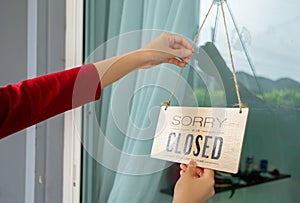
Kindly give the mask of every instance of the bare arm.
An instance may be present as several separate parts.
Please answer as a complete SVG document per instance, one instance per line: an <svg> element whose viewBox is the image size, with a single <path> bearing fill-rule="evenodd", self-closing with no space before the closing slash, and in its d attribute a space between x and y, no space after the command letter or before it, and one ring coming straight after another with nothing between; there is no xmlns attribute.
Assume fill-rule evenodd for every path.
<svg viewBox="0 0 300 203"><path fill-rule="evenodd" d="M163 33L143 48L135 51L124 54L120 56L113 57L102 61L97 62L93 65L95 65L99 74L100 79L102 88L118 80L127 74L131 72L140 68L146 68L163 63L169 63L174 64L180 67L184 67L188 59L190 59L194 50L193 46L184 38L178 35L166 33ZM180 57L183 61L176 60L176 57Z"/></svg>
<svg viewBox="0 0 300 203"><path fill-rule="evenodd" d="M185 61L181 62L175 59L175 56L181 57L184 61L190 58L194 50L191 44L184 38L180 36L166 33L163 33L142 49L95 63L94 65L90 64L68 70L50 74L27 80L21 81L20 83L8 85L4 87L0 87L0 104L1 108L0 115L0 139L20 130L63 112L100 98L100 92L99 78L103 87L107 86L130 72L140 68L144 68L166 62L175 64L181 67L185 66Z"/></svg>

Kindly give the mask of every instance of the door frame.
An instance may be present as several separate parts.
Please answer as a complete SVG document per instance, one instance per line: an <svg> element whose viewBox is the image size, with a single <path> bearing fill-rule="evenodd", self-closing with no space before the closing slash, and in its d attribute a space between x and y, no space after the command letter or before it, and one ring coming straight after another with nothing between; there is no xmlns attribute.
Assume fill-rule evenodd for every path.
<svg viewBox="0 0 300 203"><path fill-rule="evenodd" d="M80 140L82 129L82 108L80 107L73 110L69 111L65 113L64 134L64 148L63 187L63 203L70 203L68 202L76 203L80 203L81 179L81 140ZM66 0L66 60L65 65L66 69L77 66L82 65L83 61L83 33L84 29L83 25L84 13L84 1L80 0Z"/></svg>

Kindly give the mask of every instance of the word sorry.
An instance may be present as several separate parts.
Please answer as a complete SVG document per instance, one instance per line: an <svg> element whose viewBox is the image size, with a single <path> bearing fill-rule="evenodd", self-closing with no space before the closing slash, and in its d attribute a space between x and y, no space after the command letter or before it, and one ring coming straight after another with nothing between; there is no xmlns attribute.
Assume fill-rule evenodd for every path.
<svg viewBox="0 0 300 203"><path fill-rule="evenodd" d="M180 125L187 126L206 127L217 127L221 128L223 124L227 119L228 118L222 119L221 119L217 117L210 117L192 116L184 116L182 117L178 115L174 115L172 121L172 125Z"/></svg>

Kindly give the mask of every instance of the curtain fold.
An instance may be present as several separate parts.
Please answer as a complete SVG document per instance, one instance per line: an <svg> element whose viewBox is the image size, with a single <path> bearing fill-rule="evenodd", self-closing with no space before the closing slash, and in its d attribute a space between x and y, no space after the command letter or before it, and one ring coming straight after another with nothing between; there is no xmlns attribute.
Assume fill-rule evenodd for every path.
<svg viewBox="0 0 300 203"><path fill-rule="evenodd" d="M179 68L171 65L160 65L162 66L146 70L140 70L132 73L102 91L101 101L95 102L84 107L84 122L83 143L84 147L83 160L83 190L82 199L84 203L97 202L101 203L106 202L162 202L171 201L170 197L164 197L159 193L163 170L168 165L163 161L150 158L150 153L157 120L160 102L167 100L178 76ZM156 0L91 0L87 1L85 51L86 63L92 62L135 49L139 48L147 43L161 32L161 30L178 33L193 40L199 17L199 4L198 0L183 1L177 0L166 0L162 1ZM184 102L188 105L193 105L190 100L182 100L187 90L179 85L173 104ZM128 119L124 119L120 122L116 121L120 114L128 114ZM109 41L100 50L92 52L105 41ZM185 69L184 76L187 77L189 69ZM143 30L141 35L137 30ZM130 103L128 108L125 104Z"/></svg>

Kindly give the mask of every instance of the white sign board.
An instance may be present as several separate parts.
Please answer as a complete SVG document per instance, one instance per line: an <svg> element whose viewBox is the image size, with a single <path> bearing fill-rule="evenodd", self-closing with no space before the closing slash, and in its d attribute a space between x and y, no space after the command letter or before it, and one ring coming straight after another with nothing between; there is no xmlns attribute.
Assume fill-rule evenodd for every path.
<svg viewBox="0 0 300 203"><path fill-rule="evenodd" d="M166 110L162 106L160 113L151 153L151 157L175 162L188 164L190 160L196 161L198 166L226 172L234 173L238 172L239 165L242 147L249 109L244 107L241 114L239 108L213 108L191 107L170 107Z"/></svg>

